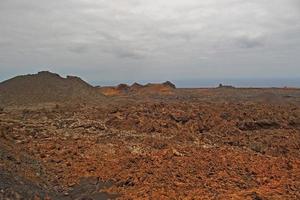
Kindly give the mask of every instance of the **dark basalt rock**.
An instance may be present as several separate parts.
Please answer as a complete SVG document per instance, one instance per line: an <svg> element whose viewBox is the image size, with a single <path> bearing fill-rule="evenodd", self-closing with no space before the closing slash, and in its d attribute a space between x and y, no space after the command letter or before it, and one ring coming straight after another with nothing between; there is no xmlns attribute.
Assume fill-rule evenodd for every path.
<svg viewBox="0 0 300 200"><path fill-rule="evenodd" d="M247 131L248 130L252 131L252 130L269 129L276 129L280 128L280 124L279 123L275 121L265 120L260 120L258 121L245 121L239 122L237 123L237 127L241 130Z"/></svg>
<svg viewBox="0 0 300 200"><path fill-rule="evenodd" d="M175 84L174 84L169 81L167 81L163 83L163 85L168 86L175 89L176 88Z"/></svg>

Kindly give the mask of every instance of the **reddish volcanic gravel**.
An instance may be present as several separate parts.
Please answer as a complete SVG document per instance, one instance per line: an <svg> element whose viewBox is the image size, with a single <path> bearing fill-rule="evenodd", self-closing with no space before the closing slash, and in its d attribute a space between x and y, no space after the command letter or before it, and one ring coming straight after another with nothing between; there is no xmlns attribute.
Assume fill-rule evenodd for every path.
<svg viewBox="0 0 300 200"><path fill-rule="evenodd" d="M0 83L0 199L12 200L25 199L66 200L139 199L249 199L253 200L272 199L300 199L300 90L288 88L280 89L238 89L226 86L209 89L178 89L170 82L142 85L136 83L130 86L121 83L118 87L93 87L77 77L64 78L49 72L41 72L34 75L19 76L4 82Z"/></svg>
<svg viewBox="0 0 300 200"><path fill-rule="evenodd" d="M0 184L5 188L0 191L0 198L16 199L20 197L42 199L105 199L109 198L130 199L275 199L300 199L300 116L299 95L293 99L284 97L286 90L272 92L279 95L277 102L271 102L258 90L243 91L247 96L238 91L226 90L178 90L177 96L126 97L114 98L110 103L94 104L49 104L41 106L7 107L2 110L0 116L0 171L5 181ZM291 90L289 95L298 95L298 90ZM26 187L21 185L27 181Z"/></svg>

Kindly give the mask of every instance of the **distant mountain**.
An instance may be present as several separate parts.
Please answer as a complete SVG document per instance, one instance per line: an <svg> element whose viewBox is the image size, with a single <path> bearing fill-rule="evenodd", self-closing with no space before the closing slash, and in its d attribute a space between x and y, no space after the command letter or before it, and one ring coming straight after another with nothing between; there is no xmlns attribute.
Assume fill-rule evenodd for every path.
<svg viewBox="0 0 300 200"><path fill-rule="evenodd" d="M97 89L87 83L78 77L71 76L67 76L66 78L61 77L57 74L46 71L43 71L36 74L30 75L26 75L18 76L0 83L0 104L33 104L37 103L58 102L66 102L89 101L103 99L106 97L97 91Z"/></svg>

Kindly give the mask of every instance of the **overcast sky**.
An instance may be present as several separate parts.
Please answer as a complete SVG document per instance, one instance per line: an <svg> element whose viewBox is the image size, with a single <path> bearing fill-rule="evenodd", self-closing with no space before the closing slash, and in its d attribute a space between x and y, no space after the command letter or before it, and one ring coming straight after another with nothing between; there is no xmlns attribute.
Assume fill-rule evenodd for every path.
<svg viewBox="0 0 300 200"><path fill-rule="evenodd" d="M189 80L229 78L295 78L300 77L300 0L150 0L0 0L0 81L18 74L36 73L41 70L49 70L63 75L70 74L77 75L90 82L105 83L124 81L151 80L155 81L166 80Z"/></svg>

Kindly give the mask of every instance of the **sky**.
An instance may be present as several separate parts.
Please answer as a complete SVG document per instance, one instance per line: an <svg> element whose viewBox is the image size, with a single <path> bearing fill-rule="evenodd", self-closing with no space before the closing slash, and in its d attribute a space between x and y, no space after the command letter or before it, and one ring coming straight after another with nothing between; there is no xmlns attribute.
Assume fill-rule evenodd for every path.
<svg viewBox="0 0 300 200"><path fill-rule="evenodd" d="M194 86L206 80L295 80L300 79L300 0L294 0L147 0L25 0L0 0L0 81L21 74L30 74L43 70L47 70L64 75L77 75L91 83L103 85L124 82L131 83L135 81L148 82L171 80L187 86Z"/></svg>

